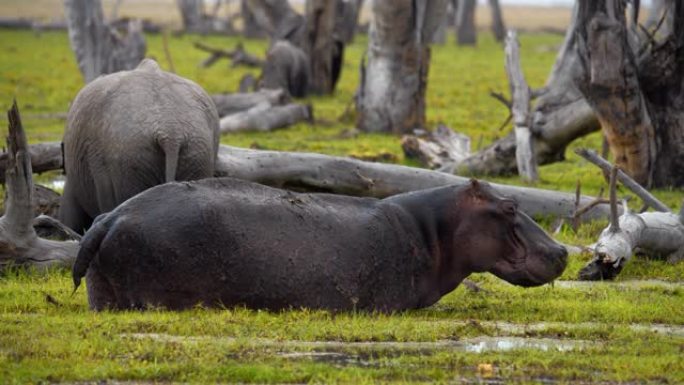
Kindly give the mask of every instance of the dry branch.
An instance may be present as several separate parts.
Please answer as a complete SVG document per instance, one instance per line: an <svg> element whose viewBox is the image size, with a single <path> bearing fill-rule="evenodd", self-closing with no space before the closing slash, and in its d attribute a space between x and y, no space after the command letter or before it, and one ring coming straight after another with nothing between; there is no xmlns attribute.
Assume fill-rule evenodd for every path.
<svg viewBox="0 0 684 385"><path fill-rule="evenodd" d="M644 188L623 172L620 169L617 173L617 179L624 185L632 191L648 205L656 210L660 212L671 212L671 209L651 194ZM580 148L575 150L576 153L588 161L602 169L604 173L610 172L612 165L606 160L600 156L594 151L586 149Z"/></svg>
<svg viewBox="0 0 684 385"><path fill-rule="evenodd" d="M623 214L618 216L616 189L619 172L618 167L610 165L610 225L602 231L597 241L593 247L594 259L580 271L578 278L588 280L613 279L636 252L653 256L665 257L672 263L679 261L684 257L684 224L681 217L669 211L663 212L649 212L637 214L633 213L623 204Z"/></svg>
<svg viewBox="0 0 684 385"><path fill-rule="evenodd" d="M519 43L515 31L510 30L505 43L505 66L510 86L512 103L511 110L513 117L515 137L516 137L516 161L518 173L523 179L529 182L536 182L539 178L537 168L537 164L533 147L533 140L530 128L531 119L530 114L530 109L531 93L524 76L520 63Z"/></svg>

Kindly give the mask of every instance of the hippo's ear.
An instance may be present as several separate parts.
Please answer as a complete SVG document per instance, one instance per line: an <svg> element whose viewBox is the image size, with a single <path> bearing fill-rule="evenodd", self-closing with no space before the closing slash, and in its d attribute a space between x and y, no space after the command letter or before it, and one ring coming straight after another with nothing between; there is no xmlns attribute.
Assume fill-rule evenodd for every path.
<svg viewBox="0 0 684 385"><path fill-rule="evenodd" d="M475 178L471 178L470 181L470 188L475 191L476 191L481 189L481 185L479 181L476 179Z"/></svg>

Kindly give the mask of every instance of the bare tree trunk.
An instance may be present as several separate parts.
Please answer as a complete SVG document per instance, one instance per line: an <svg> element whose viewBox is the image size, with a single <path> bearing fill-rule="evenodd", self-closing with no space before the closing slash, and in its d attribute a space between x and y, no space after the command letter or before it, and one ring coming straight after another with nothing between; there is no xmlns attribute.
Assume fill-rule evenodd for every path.
<svg viewBox="0 0 684 385"><path fill-rule="evenodd" d="M600 120L616 164L640 184L647 186L684 186L684 175L681 171L684 167L684 49L684 4L676 2L674 8L675 22L674 31L648 48L650 54L637 58L629 44L623 3L615 0L586 1L582 0L580 4L580 14L577 33L584 72L577 77L579 86Z"/></svg>
<svg viewBox="0 0 684 385"><path fill-rule="evenodd" d="M364 1L362 0L337 0L337 5L335 33L336 37L345 44L353 42Z"/></svg>
<svg viewBox="0 0 684 385"><path fill-rule="evenodd" d="M429 44L439 23L438 15L446 11L446 0L403 0L399 1L377 0L372 4L374 17L371 26L367 65L363 70L357 101L358 120L357 124L360 130L401 133L410 133L413 129L423 127L425 119L425 94L430 57Z"/></svg>
<svg viewBox="0 0 684 385"><path fill-rule="evenodd" d="M460 0L458 3L456 31L456 40L458 45L475 45L477 41L477 35L475 23L475 13L477 2L477 0Z"/></svg>
<svg viewBox="0 0 684 385"><path fill-rule="evenodd" d="M184 31L205 33L206 31L203 12L204 11L203 0L176 0L181 16Z"/></svg>
<svg viewBox="0 0 684 385"><path fill-rule="evenodd" d="M243 0L241 10L245 24L245 32L248 37L253 37L248 34L262 31L273 40L287 40L299 47L303 47L304 31L304 20L302 16L297 14L287 1L281 0Z"/></svg>
<svg viewBox="0 0 684 385"><path fill-rule="evenodd" d="M124 70L134 69L144 57L146 48L145 40L142 34L142 24L138 21L131 21L128 26L128 33L123 37L113 30L104 22L101 0L65 0L65 10L69 32L69 36L72 48L75 53L79 67L87 83L101 75Z"/></svg>
<svg viewBox="0 0 684 385"><path fill-rule="evenodd" d="M533 146L533 141L530 129L530 108L531 92L524 76L520 63L519 43L517 38L517 34L510 30L505 45L505 65L511 91L512 105L511 109L514 123L514 130L516 138L516 162L519 175L526 181L530 182L534 182L538 181L537 163Z"/></svg>
<svg viewBox="0 0 684 385"><path fill-rule="evenodd" d="M6 194L5 213L0 219L0 266L5 267L14 265L25 266L31 266L42 269L52 266L68 266L73 264L78 248L78 242L73 241L61 242L39 238L33 228L34 215L33 200L32 196L34 191L32 179L31 162L25 135L21 122L16 102L8 113L9 128L8 145L8 154L6 174Z"/></svg>
<svg viewBox="0 0 684 385"><path fill-rule="evenodd" d="M220 94L210 95L215 104L220 117L248 110L260 104L267 103L271 105L282 105L288 103L290 99L287 93L282 89L263 89L256 92L246 93ZM3 159L0 156L0 161Z"/></svg>
<svg viewBox="0 0 684 385"><path fill-rule="evenodd" d="M537 98L532 111L531 132L533 136L533 145L538 164L542 165L564 160L566 147L573 141L592 132L600 130L600 125L594 113L575 84L575 79L582 69L577 50L577 40L575 34L575 26L577 22L577 5L573 13L573 20L566 34L565 40L543 90ZM503 175L516 173L516 140L514 132L510 134L468 158L458 167L461 173L480 175Z"/></svg>
<svg viewBox="0 0 684 385"><path fill-rule="evenodd" d="M336 49L333 35L335 26L335 18L337 6L337 1L323 0L306 0L306 31L307 29L305 51L308 55L310 63L311 79L309 83L309 90L316 94L330 94L334 89L335 83L333 75L333 63Z"/></svg>
<svg viewBox="0 0 684 385"><path fill-rule="evenodd" d="M501 8L498 0L489 0L492 18L492 31L494 35L496 40L500 42L504 41L506 33L506 28L503 19Z"/></svg>
<svg viewBox="0 0 684 385"><path fill-rule="evenodd" d="M241 6L240 10L242 18L243 26L243 35L248 38L262 38L268 36L268 31L261 26L257 21L256 17L250 8L249 4L248 4L250 0L241 0Z"/></svg>

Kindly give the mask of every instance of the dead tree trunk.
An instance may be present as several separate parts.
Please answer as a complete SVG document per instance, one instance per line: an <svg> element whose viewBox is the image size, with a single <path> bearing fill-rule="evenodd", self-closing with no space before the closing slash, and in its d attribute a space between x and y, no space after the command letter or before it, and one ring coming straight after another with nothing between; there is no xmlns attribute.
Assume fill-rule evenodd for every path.
<svg viewBox="0 0 684 385"><path fill-rule="evenodd" d="M496 40L500 42L504 41L506 34L506 28L504 23L501 9L500 5L499 0L489 0L490 10L491 8L492 24L492 31L494 36Z"/></svg>
<svg viewBox="0 0 684 385"><path fill-rule="evenodd" d="M429 44L439 23L437 15L446 11L446 0L403 0L399 1L377 0L372 5L374 17L371 26L367 63L362 72L360 88L357 98L358 126L361 130L400 133L410 133L413 129L423 127L425 119L425 94L430 57Z"/></svg>
<svg viewBox="0 0 684 385"><path fill-rule="evenodd" d="M517 34L513 31L509 31L505 46L505 65L510 87L512 104L511 108L514 126L514 130L516 139L516 162L519 175L527 182L534 182L538 181L537 163L533 146L534 145L530 129L530 109L531 91L525 79L520 63L519 43L517 38Z"/></svg>
<svg viewBox="0 0 684 385"><path fill-rule="evenodd" d="M336 37L345 44L353 42L364 1L362 0L336 0L337 4L335 33Z"/></svg>
<svg viewBox="0 0 684 385"><path fill-rule="evenodd" d="M248 35L260 31L262 31L273 40L287 40L291 42L295 45L301 47L304 31L304 21L302 16L296 13L286 0L243 0L241 10L245 24L245 34L249 37L259 37Z"/></svg>
<svg viewBox="0 0 684 385"><path fill-rule="evenodd" d="M475 13L477 2L477 0L460 0L458 4L456 30L456 40L458 45L475 45L477 41L477 35L475 23Z"/></svg>
<svg viewBox="0 0 684 385"><path fill-rule="evenodd" d="M21 122L16 102L8 113L9 128L8 145L8 155L6 174L6 194L5 213L0 219L0 266L4 268L12 265L29 266L44 269L53 266L68 266L74 263L79 242L73 241L62 242L44 239L38 237L33 227L34 215L32 194L33 190L31 162L25 135Z"/></svg>
<svg viewBox="0 0 684 385"><path fill-rule="evenodd" d="M204 27L203 18L204 9L203 4L203 0L176 0L177 5L181 14L182 23L184 31L198 32L202 32Z"/></svg>
<svg viewBox="0 0 684 385"><path fill-rule="evenodd" d="M575 84L575 79L581 68L577 51L577 41L574 28L577 23L577 5L573 13L573 21L566 34L565 40L545 86L536 99L532 111L531 131L533 138L533 145L538 164L542 165L564 160L566 147L574 140L600 129L600 125L594 113ZM459 168L459 172L477 175L503 175L516 173L516 140L514 132L513 132L463 161Z"/></svg>
<svg viewBox="0 0 684 385"><path fill-rule="evenodd" d="M266 101L247 110L229 115L220 119L220 133L222 134L246 131L271 131L280 128L286 127L304 121L312 122L313 114L312 109L310 105L295 104L281 105L272 105Z"/></svg>
<svg viewBox="0 0 684 385"><path fill-rule="evenodd" d="M142 24L138 21L129 21L127 33L123 37L104 22L101 0L65 0L65 9L71 45L76 57L80 69L87 83L101 75L124 70L134 69L145 56L146 45L142 32Z"/></svg>
<svg viewBox="0 0 684 385"><path fill-rule="evenodd" d="M684 186L684 121L684 33L684 4L676 1L673 8L676 23L672 32L661 39L647 42L647 54L637 58L629 43L623 2L614 0L587 1L581 0L577 33L579 41L581 63L583 68L577 79L578 85L600 120L616 165L641 184L647 186Z"/></svg>
<svg viewBox="0 0 684 385"><path fill-rule="evenodd" d="M333 72L336 49L341 49L336 46L334 39L335 20L337 5L337 1L323 0L307 0L306 5L306 43L304 48L309 57L311 76L309 84L309 90L316 94L330 94L334 89L336 79Z"/></svg>

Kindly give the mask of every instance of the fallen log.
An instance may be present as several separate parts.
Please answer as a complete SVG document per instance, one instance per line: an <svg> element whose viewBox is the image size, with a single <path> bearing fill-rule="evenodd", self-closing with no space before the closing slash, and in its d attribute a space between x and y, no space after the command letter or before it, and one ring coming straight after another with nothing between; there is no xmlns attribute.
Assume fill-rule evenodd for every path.
<svg viewBox="0 0 684 385"><path fill-rule="evenodd" d="M62 151L60 142L47 142L32 145L28 147L33 172L39 174L48 171L63 169L63 162ZM6 178L5 174L11 154L6 152L0 154L0 183L5 183Z"/></svg>
<svg viewBox="0 0 684 385"><path fill-rule="evenodd" d="M216 94L211 96L217 108L218 113L221 117L250 109L260 104L267 103L273 106L283 105L291 101L289 96L283 89L261 89L258 91L252 92L225 94Z"/></svg>
<svg viewBox="0 0 684 385"><path fill-rule="evenodd" d="M220 145L215 176L230 176L276 187L285 188L301 191L319 191L358 196L368 196L380 198L405 192L453 184L463 184L468 182L469 178L423 169L405 166L368 162L347 158L311 153L300 153L244 149L225 145ZM578 204L574 194L540 189L499 184L491 184L501 193L517 200L522 210L535 217L573 217L577 205L584 207L595 201L595 197L581 196ZM610 210L607 204L601 203L595 205L582 217L587 220L608 218ZM57 168L61 168L61 156L49 160L48 164L58 164ZM45 144L53 148L52 153L60 151L60 143Z"/></svg>
<svg viewBox="0 0 684 385"><path fill-rule="evenodd" d="M276 187L301 191L316 191L358 196L367 196L381 198L405 192L453 184L461 185L470 182L469 178L423 169L405 166L368 162L346 158L310 153L299 153L245 149L222 145L219 149L219 159L216 166L217 176L230 176ZM535 217L571 217L575 210L575 195L561 192L491 183L501 194L516 199L524 212ZM598 204L585 214L584 219L608 218L609 210L607 204ZM595 200L593 197L581 196L579 205L586 205Z"/></svg>
<svg viewBox="0 0 684 385"><path fill-rule="evenodd" d="M437 169L444 172L453 172L455 166L470 155L470 146L471 142L468 136L455 132L451 129L443 125L439 125L435 131L431 132L426 132L421 135L403 135L401 145L404 152L407 157L418 159L423 165L431 169Z"/></svg>
<svg viewBox="0 0 684 385"><path fill-rule="evenodd" d="M194 44L195 48L211 53L209 57L200 63L200 67L206 68L212 65L220 59L225 58L230 60L232 68L241 65L259 68L263 66L264 60L246 52L242 43L238 43L234 49L230 51L212 47L200 42L195 42Z"/></svg>
<svg viewBox="0 0 684 385"><path fill-rule="evenodd" d="M289 126L304 121L310 122L314 119L311 105L291 104L280 106L265 102L256 105L245 111L232 114L221 118L219 125L219 129L221 134L231 133L245 131L268 131Z"/></svg>
<svg viewBox="0 0 684 385"><path fill-rule="evenodd" d="M595 280L614 279L636 252L653 257L665 257L671 264L684 259L684 224L682 220L682 213L678 215L671 212L648 212L637 214L631 212L623 203L623 214L618 218L616 190L618 167L612 166L610 177L610 195L611 221L609 226L602 231L597 241L593 246L594 259L579 271L579 279L586 280Z"/></svg>
<svg viewBox="0 0 684 385"><path fill-rule="evenodd" d="M6 194L5 213L0 219L0 267L5 268L11 266L30 266L40 269L45 269L51 266L68 266L73 264L78 248L78 242L72 241L55 241L38 237L33 227L34 215L32 194L34 190L32 179L32 173L30 155L24 131L21 122L18 108L15 101L8 113L9 133L7 140L8 146L8 156L5 163L6 169Z"/></svg>

